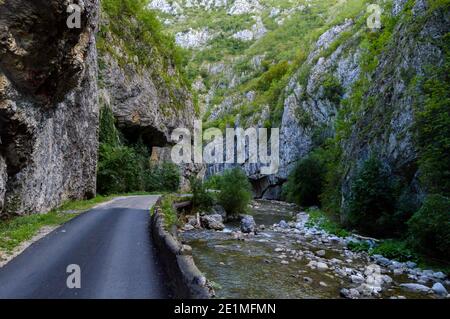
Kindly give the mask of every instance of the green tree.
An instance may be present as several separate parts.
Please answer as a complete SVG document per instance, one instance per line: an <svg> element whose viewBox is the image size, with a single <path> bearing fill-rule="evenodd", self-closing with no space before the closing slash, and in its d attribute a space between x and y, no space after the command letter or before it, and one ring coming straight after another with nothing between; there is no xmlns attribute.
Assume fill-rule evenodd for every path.
<svg viewBox="0 0 450 319"><path fill-rule="evenodd" d="M219 204L225 209L228 215L235 216L246 213L250 202L252 198L251 186L245 173L239 168L236 168L231 170L225 171L219 181L219 189L220 191L218 197Z"/></svg>

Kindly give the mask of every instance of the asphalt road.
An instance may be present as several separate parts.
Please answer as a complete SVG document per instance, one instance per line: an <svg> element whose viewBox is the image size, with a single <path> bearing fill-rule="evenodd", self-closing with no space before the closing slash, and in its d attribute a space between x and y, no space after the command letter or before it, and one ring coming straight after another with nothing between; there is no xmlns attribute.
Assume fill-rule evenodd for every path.
<svg viewBox="0 0 450 319"><path fill-rule="evenodd" d="M59 298L67 299L80 298L103 299L107 298L144 299L159 299L168 297L168 291L164 283L164 276L162 270L158 264L148 227L150 214L149 209L157 200L158 196L137 196L117 199L113 202L92 210L77 217L34 244L0 270L0 298L29 298L36 299ZM77 281L76 272L67 273L68 265L78 265L80 269L79 281ZM66 281L71 275L69 283L81 283L81 288L69 289Z"/></svg>

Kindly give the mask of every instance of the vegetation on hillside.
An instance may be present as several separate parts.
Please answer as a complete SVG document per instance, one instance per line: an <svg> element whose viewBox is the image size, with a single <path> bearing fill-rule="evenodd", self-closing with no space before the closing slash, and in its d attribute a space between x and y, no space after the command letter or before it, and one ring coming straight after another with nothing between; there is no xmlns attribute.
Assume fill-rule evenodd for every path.
<svg viewBox="0 0 450 319"><path fill-rule="evenodd" d="M102 107L100 121L100 140L99 157L97 177L97 190L99 194L103 194L126 193L140 191L153 192L157 191L164 192L177 191L180 184L180 174L179 169L176 165L168 163L159 164L154 164L150 162L150 154L148 149L141 141L134 144L127 142L117 129L115 125L115 119L113 113L106 105Z"/></svg>

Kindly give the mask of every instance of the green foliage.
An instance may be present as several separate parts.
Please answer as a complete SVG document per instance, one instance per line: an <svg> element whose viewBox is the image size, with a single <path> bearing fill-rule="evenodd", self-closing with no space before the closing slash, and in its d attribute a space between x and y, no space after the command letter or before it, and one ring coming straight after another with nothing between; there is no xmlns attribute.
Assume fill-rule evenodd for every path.
<svg viewBox="0 0 450 319"><path fill-rule="evenodd" d="M115 123L116 121L113 113L110 107L106 106L102 106L100 110L99 138L99 142L102 144L107 144L112 146L116 146L120 144L120 136L119 132L116 127Z"/></svg>
<svg viewBox="0 0 450 319"><path fill-rule="evenodd" d="M391 240L386 240L372 247L367 241L351 242L346 246L352 251L355 252L366 252L372 255L381 255L387 258L401 262L412 261L418 261L419 259L418 255L414 253L405 241Z"/></svg>
<svg viewBox="0 0 450 319"><path fill-rule="evenodd" d="M370 248L371 248L370 244L366 241L352 241L347 244L347 248L353 252L358 252L356 253L365 252L369 252Z"/></svg>
<svg viewBox="0 0 450 319"><path fill-rule="evenodd" d="M437 257L442 260L450 261L450 198L439 195L429 195L426 199L420 210L416 212L408 222L410 237L410 242L413 247L424 254Z"/></svg>
<svg viewBox="0 0 450 319"><path fill-rule="evenodd" d="M139 65L149 67L158 67L163 79L179 87L178 80L181 80L181 85L187 84L187 78L184 72L185 58L187 55L183 50L176 46L173 37L166 34L163 29L162 26L154 12L148 8L149 0L102 0L101 3L103 12L108 19L108 24L101 27L98 38L98 47L100 51L107 51L118 59L121 64L134 63L137 56ZM182 77L164 77L167 68L174 65ZM127 56L117 55L114 46L118 46L127 53ZM107 35L114 35L112 39Z"/></svg>
<svg viewBox="0 0 450 319"><path fill-rule="evenodd" d="M252 198L251 186L244 172L239 167L234 169L225 171L219 180L219 187L218 202L226 211L230 215L235 216L246 213L250 202Z"/></svg>
<svg viewBox="0 0 450 319"><path fill-rule="evenodd" d="M102 194L125 193L144 189L143 188L141 177L141 173L144 169L136 153L132 148L124 146L119 146L115 147L107 144L101 144L99 151L99 158L97 178L98 193Z"/></svg>
<svg viewBox="0 0 450 319"><path fill-rule="evenodd" d="M109 107L104 106L101 110L99 139L100 143L97 176L97 192L104 195L145 191L148 192L169 192L178 190L181 179L179 169L176 165L169 163L164 163L160 165L150 165L149 161L150 157L149 150L140 140L134 145L125 145L121 139L120 134L116 127L113 113Z"/></svg>
<svg viewBox="0 0 450 319"><path fill-rule="evenodd" d="M439 193L450 197L450 88L450 44L450 32L443 39L444 44L445 60L444 65L431 68L427 73L427 77L423 86L425 98L423 106L418 111L416 117L416 138L419 151L419 164L422 175L421 180L430 193Z"/></svg>
<svg viewBox="0 0 450 319"><path fill-rule="evenodd" d="M395 260L402 262L411 261L417 261L418 257L410 248L406 242L402 241L391 240L382 241L382 242L369 251L371 255L381 255L387 258Z"/></svg>
<svg viewBox="0 0 450 319"><path fill-rule="evenodd" d="M328 100L336 105L339 105L342 97L344 93L344 90L341 85L338 79L333 76L329 75L327 75L323 81L322 84L324 91L324 95Z"/></svg>
<svg viewBox="0 0 450 319"><path fill-rule="evenodd" d="M178 224L178 215L176 210L174 207L174 197L169 195L162 197L161 204L161 208L164 218L166 229L169 230Z"/></svg>
<svg viewBox="0 0 450 319"><path fill-rule="evenodd" d="M214 199L212 195L208 192L207 188L203 182L197 178L193 177L190 179L190 183L192 194L192 198L193 208L194 212L206 212L211 209L214 204Z"/></svg>
<svg viewBox="0 0 450 319"><path fill-rule="evenodd" d="M257 85L257 89L262 90L260 91L265 91L269 90L271 86L274 81L278 81L288 72L289 68L289 64L285 61L283 61L278 64L271 66L268 71L263 74L258 80Z"/></svg>
<svg viewBox="0 0 450 319"><path fill-rule="evenodd" d="M181 180L180 172L179 171L179 167L172 163L163 163L159 165L148 165L143 172L143 176L144 190L147 192L155 192L159 191L168 192L174 192L178 191Z"/></svg>
<svg viewBox="0 0 450 319"><path fill-rule="evenodd" d="M299 161L289 177L284 189L285 195L288 200L302 206L306 207L320 204L319 197L322 192L324 183L325 173L325 167L322 159L319 154L313 152L307 157Z"/></svg>
<svg viewBox="0 0 450 319"><path fill-rule="evenodd" d="M348 222L350 226L370 235L384 235L389 232L385 227L389 224L395 209L395 202L394 187L390 173L377 158L372 157L363 163L362 167L354 178L351 187L351 194L348 203Z"/></svg>
<svg viewBox="0 0 450 319"><path fill-rule="evenodd" d="M308 209L309 219L307 225L309 227L317 227L326 231L331 234L344 238L350 235L350 233L344 229L342 227L339 223L335 221L328 215L324 212L318 209Z"/></svg>

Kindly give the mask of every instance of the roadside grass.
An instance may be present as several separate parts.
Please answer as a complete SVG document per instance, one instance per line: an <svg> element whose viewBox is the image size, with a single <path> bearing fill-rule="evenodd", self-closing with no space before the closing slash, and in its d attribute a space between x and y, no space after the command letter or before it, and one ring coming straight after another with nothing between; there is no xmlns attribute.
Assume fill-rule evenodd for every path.
<svg viewBox="0 0 450 319"><path fill-rule="evenodd" d="M99 195L89 200L84 200L70 201L63 204L59 207L45 214L37 214L26 216L22 216L14 217L8 220L0 221L0 252L11 254L20 244L33 238L43 227L50 226L58 226L63 224L97 205L111 200L116 197L125 196L152 195L151 194L142 192L136 193L104 196Z"/></svg>

